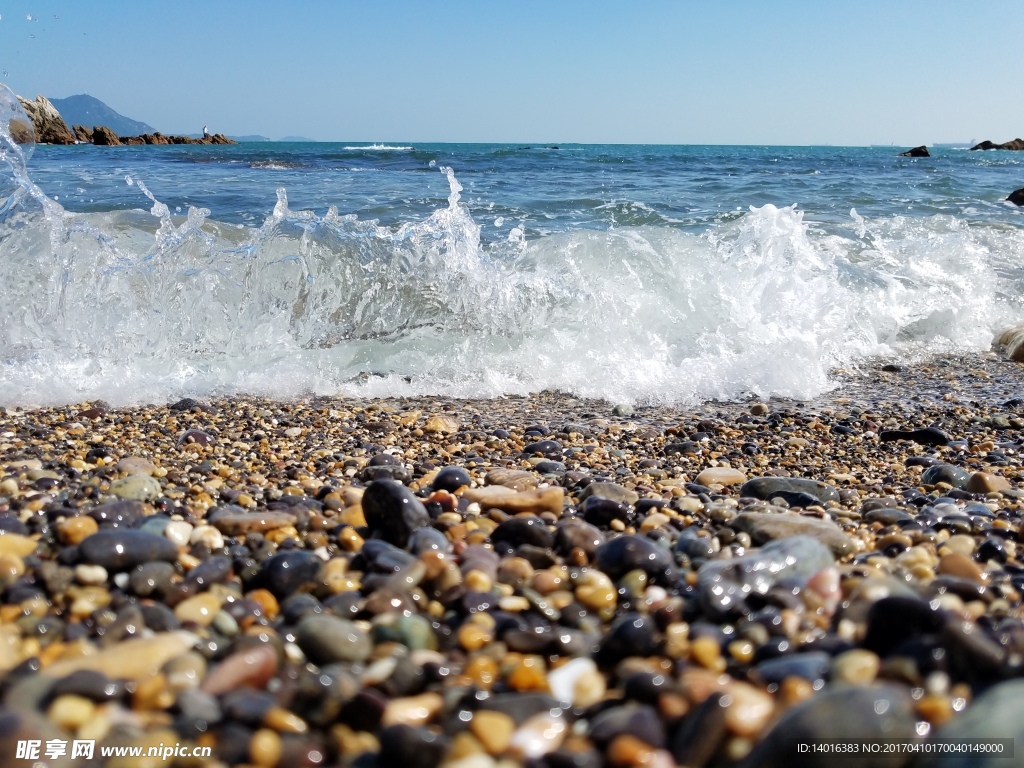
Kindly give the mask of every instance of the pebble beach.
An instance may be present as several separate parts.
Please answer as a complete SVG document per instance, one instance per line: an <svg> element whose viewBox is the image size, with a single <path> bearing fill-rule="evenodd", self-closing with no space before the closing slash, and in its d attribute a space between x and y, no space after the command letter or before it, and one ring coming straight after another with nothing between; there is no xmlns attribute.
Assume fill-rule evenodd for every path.
<svg viewBox="0 0 1024 768"><path fill-rule="evenodd" d="M49 765L482 768L553 768L832 765L835 755L795 755L794 740L871 739L925 743L939 739L1024 737L1021 725L1024 563L1019 553L1024 491L1024 368L990 353L909 363L871 359L855 371L835 371L836 388L811 402L777 400L634 407L552 393L491 399L311 397L285 401L237 397L115 408L97 401L53 408L0 410L0 754L13 755L18 739L94 739L99 746L209 746L211 757L55 759ZM1011 765L1000 755L929 755L846 756L843 766Z"/></svg>

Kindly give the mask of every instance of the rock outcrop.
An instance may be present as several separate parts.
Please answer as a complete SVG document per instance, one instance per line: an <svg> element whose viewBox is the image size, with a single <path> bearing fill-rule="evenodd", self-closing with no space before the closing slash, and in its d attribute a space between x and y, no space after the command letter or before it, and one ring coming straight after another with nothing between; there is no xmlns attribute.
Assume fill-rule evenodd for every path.
<svg viewBox="0 0 1024 768"><path fill-rule="evenodd" d="M44 96L38 95L35 101L30 101L19 96L19 101L33 123L36 141L40 143L59 144L75 144L75 137L56 109Z"/></svg>
<svg viewBox="0 0 1024 768"><path fill-rule="evenodd" d="M1024 188L1021 188L1014 191L1008 196L1007 200L1012 203L1018 206L1024 206Z"/></svg>
<svg viewBox="0 0 1024 768"><path fill-rule="evenodd" d="M898 156L907 157L930 157L930 153L925 145L920 145L922 146L915 147L905 152L899 153Z"/></svg>
<svg viewBox="0 0 1024 768"><path fill-rule="evenodd" d="M92 143L92 132L86 127L82 125L74 125L73 130L76 137L77 141L84 143Z"/></svg>
<svg viewBox="0 0 1024 768"><path fill-rule="evenodd" d="M1006 355L1010 359L1017 362L1024 362L1024 325L1006 329L996 336L993 342L993 346L996 351Z"/></svg>
<svg viewBox="0 0 1024 768"><path fill-rule="evenodd" d="M122 143L119 138L112 130L105 126L95 126L92 135L92 143L96 145L111 146L120 146Z"/></svg>
<svg viewBox="0 0 1024 768"><path fill-rule="evenodd" d="M87 140L97 145L112 146L130 145L134 146L147 145L189 144L216 145L236 144L235 141L221 134L215 134L209 137L193 138L186 136L167 136L159 132L134 136L119 136L106 126L95 126ZM80 127L76 125L76 131Z"/></svg>
<svg viewBox="0 0 1024 768"><path fill-rule="evenodd" d="M1024 151L1024 139L1017 138L1002 144L997 144L988 140L982 142L972 147L971 150L991 150L996 149Z"/></svg>

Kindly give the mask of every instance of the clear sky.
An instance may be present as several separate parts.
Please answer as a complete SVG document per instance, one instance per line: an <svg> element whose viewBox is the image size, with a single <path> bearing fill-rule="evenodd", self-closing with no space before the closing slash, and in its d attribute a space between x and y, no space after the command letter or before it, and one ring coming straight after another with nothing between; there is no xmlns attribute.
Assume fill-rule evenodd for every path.
<svg viewBox="0 0 1024 768"><path fill-rule="evenodd" d="M303 135L323 140L780 144L915 144L992 139L1000 142L1024 134L1024 101L1019 74L1024 32L1024 2L1017 0L957 1L731 0L606 2L595 0L398 2L389 0L270 2L107 0L100 1L0 0L0 79L22 96L92 94L119 112L168 133L196 133L207 123L213 131L232 134Z"/></svg>

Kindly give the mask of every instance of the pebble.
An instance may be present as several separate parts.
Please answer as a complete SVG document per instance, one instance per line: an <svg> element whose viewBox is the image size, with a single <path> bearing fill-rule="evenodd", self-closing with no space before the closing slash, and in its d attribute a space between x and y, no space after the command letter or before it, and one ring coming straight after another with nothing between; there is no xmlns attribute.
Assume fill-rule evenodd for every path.
<svg viewBox="0 0 1024 768"><path fill-rule="evenodd" d="M853 685L870 685L876 678L880 668L881 662L878 656L870 651L862 649L852 649L835 657L831 664L831 679L835 682Z"/></svg>
<svg viewBox="0 0 1024 768"><path fill-rule="evenodd" d="M960 552L951 552L940 557L937 569L937 573L967 579L976 583L985 583L984 573L981 567L967 555Z"/></svg>
<svg viewBox="0 0 1024 768"><path fill-rule="evenodd" d="M47 675L58 678L82 670L91 670L103 673L112 678L139 681L155 676L167 661L186 652L197 642L197 637L191 633L182 631L160 633L150 637L128 639L88 655L57 660L47 668Z"/></svg>
<svg viewBox="0 0 1024 768"><path fill-rule="evenodd" d="M137 474L113 481L110 485L109 492L113 495L125 500L148 501L155 499L161 494L161 484L154 478L148 475L141 475Z"/></svg>
<svg viewBox="0 0 1024 768"><path fill-rule="evenodd" d="M551 694L560 702L580 707L592 706L603 698L607 686L594 661L587 657L573 659L547 673L547 681Z"/></svg>
<svg viewBox="0 0 1024 768"><path fill-rule="evenodd" d="M698 484L706 486L711 486L716 485L725 486L741 484L747 482L747 476L742 472L738 470L726 467L712 467L704 470L697 475L694 481Z"/></svg>
<svg viewBox="0 0 1024 768"><path fill-rule="evenodd" d="M749 534L754 542L759 544L797 536L808 536L816 539L826 546L839 558L854 552L855 545L841 530L837 525L829 521L791 513L741 513L732 522L733 527Z"/></svg>
<svg viewBox="0 0 1024 768"><path fill-rule="evenodd" d="M208 694L218 696L241 687L261 688L273 677L278 667L277 654L268 646L255 646L257 647L240 651L226 658L213 667L202 682L201 689Z"/></svg>
<svg viewBox="0 0 1024 768"><path fill-rule="evenodd" d="M804 478L772 477L760 477L751 479L745 482L740 489L740 496L769 500L781 492L797 493L806 494L813 497L823 504L832 501L840 501L839 491L834 487L822 482Z"/></svg>
<svg viewBox="0 0 1024 768"><path fill-rule="evenodd" d="M372 643L367 634L351 621L327 615L314 615L304 617L297 627L297 642L301 649L316 664L326 664L337 662L361 662L368 658L372 650Z"/></svg>
<svg viewBox="0 0 1024 768"><path fill-rule="evenodd" d="M362 498L362 508L368 525L373 535L400 547L405 547L416 530L430 525L430 518L423 504L412 493L408 488L393 480L375 480L367 488Z"/></svg>
<svg viewBox="0 0 1024 768"><path fill-rule="evenodd" d="M939 464L925 469L921 476L922 483L929 485L935 485L939 483L947 483L954 488L965 489L970 479L971 475L961 468L953 465L945 464Z"/></svg>
<svg viewBox="0 0 1024 768"><path fill-rule="evenodd" d="M1003 477L989 473L979 471L972 474L966 485L966 490L972 493L985 494L995 492L1000 492L1011 489L1011 484Z"/></svg>
<svg viewBox="0 0 1024 768"><path fill-rule="evenodd" d="M513 757L523 760L538 758L557 749L564 739L568 731L568 725L563 717L554 715L549 712L542 712L528 719L517 728L511 738L508 751Z"/></svg>
<svg viewBox="0 0 1024 768"><path fill-rule="evenodd" d="M78 546L79 558L86 563L103 566L109 571L127 570L152 561L175 561L178 556L178 548L165 537L142 531L126 529L100 531L84 539Z"/></svg>
<svg viewBox="0 0 1024 768"><path fill-rule="evenodd" d="M729 613L741 610L744 606L746 598L752 594L764 595L782 578L804 583L815 574L834 565L834 558L828 548L817 539L803 535L796 535L774 541L747 555L729 560L710 560L701 565L697 578L697 593L704 607L714 614Z"/></svg>
<svg viewBox="0 0 1024 768"><path fill-rule="evenodd" d="M207 520L219 532L227 536L237 536L252 533L264 533L281 528L294 526L298 520L297 516L289 512L277 511L267 511L247 512L241 509L235 510L226 509L222 511L215 511L208 516Z"/></svg>
<svg viewBox="0 0 1024 768"><path fill-rule="evenodd" d="M515 723L509 716L503 713L485 710L480 710L474 714L470 723L470 730L479 741L487 753L494 756L504 754L510 746L515 728Z"/></svg>
<svg viewBox="0 0 1024 768"><path fill-rule="evenodd" d="M585 487L578 495L578 500L582 502L591 497L603 498L631 505L636 504L639 499L639 494L616 483L608 482L592 482Z"/></svg>
<svg viewBox="0 0 1024 768"><path fill-rule="evenodd" d="M908 691L895 685L881 685L876 687L835 687L818 694L810 699L787 710L762 741L756 744L744 762L743 766L783 766L792 764L792 740L822 741L828 739L876 739L891 742L902 739L911 740L915 735L912 701ZM859 768L880 765L876 756L861 754L843 759L843 765ZM809 754L800 761L805 766L834 766L836 761L835 755Z"/></svg>

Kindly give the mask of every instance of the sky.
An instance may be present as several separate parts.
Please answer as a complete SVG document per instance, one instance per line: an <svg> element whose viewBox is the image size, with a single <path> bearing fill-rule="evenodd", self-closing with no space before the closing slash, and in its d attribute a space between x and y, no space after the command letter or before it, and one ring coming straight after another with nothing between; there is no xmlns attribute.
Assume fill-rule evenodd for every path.
<svg viewBox="0 0 1024 768"><path fill-rule="evenodd" d="M595 0L401 2L176 0L172 2L0 0L0 80L21 96L63 97L88 92L127 117L146 122L165 133L197 133L207 123L213 132L353 141L854 145L879 144L913 145L990 139L1001 142L1024 134L1024 106L1018 72L1024 29L1024 2L777 0L603 2Z"/></svg>

